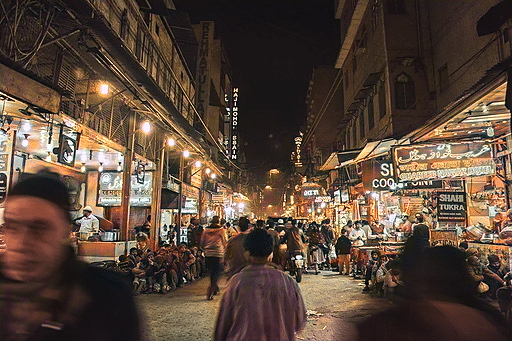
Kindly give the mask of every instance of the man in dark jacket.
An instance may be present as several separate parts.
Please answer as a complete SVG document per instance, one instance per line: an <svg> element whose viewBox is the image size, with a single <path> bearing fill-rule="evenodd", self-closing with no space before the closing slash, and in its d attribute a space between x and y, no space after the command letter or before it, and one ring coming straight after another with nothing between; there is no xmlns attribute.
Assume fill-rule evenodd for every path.
<svg viewBox="0 0 512 341"><path fill-rule="evenodd" d="M69 198L66 186L53 174L38 174L23 179L11 188L5 204L3 238L7 246L0 259L0 340L42 340L77 341L140 340L139 319L130 288L119 275L113 271L92 267L77 260L69 244L69 235L71 231Z"/></svg>
<svg viewBox="0 0 512 341"><path fill-rule="evenodd" d="M335 247L336 254L338 258L339 273L342 274L349 275L350 269L350 260L351 248L352 244L350 240L347 236L347 233L345 229L342 229L340 237L337 240ZM344 268L345 272L342 272Z"/></svg>

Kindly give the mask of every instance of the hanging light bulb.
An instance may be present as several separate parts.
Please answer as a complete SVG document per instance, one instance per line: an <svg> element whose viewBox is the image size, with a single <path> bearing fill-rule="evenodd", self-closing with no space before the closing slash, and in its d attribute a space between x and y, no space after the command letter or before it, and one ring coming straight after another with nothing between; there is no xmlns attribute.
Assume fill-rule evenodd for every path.
<svg viewBox="0 0 512 341"><path fill-rule="evenodd" d="M205 171L208 176L211 172L210 168L206 168Z"/></svg>
<svg viewBox="0 0 512 341"><path fill-rule="evenodd" d="M203 164L199 161L195 161L194 165L196 168L200 168L202 165Z"/></svg>
<svg viewBox="0 0 512 341"><path fill-rule="evenodd" d="M120 172L122 171L122 167L121 164L123 163L119 162L118 161L117 171Z"/></svg>
<svg viewBox="0 0 512 341"><path fill-rule="evenodd" d="M183 156L186 158L188 158L190 156L190 152L188 150L184 150L183 152Z"/></svg>
<svg viewBox="0 0 512 341"><path fill-rule="evenodd" d="M31 127L30 123L27 121L25 121L22 126L23 131L27 132L30 131Z"/></svg>
<svg viewBox="0 0 512 341"><path fill-rule="evenodd" d="M151 125L149 121L145 121L142 125L142 127L141 127L143 132L147 134L148 133L151 131Z"/></svg>
<svg viewBox="0 0 512 341"><path fill-rule="evenodd" d="M169 138L167 141L168 146L172 147L175 146L176 143L174 139L173 138Z"/></svg>
<svg viewBox="0 0 512 341"><path fill-rule="evenodd" d="M82 163L81 170L81 172L86 172L86 170L85 163Z"/></svg>
<svg viewBox="0 0 512 341"><path fill-rule="evenodd" d="M26 147L28 146L29 142L28 140L29 134L24 134L25 138L23 139L21 143L23 147L27 148Z"/></svg>
<svg viewBox="0 0 512 341"><path fill-rule="evenodd" d="M101 162L100 161L100 165L98 169L99 172L103 172L103 163Z"/></svg>
<svg viewBox="0 0 512 341"><path fill-rule="evenodd" d="M216 178L216 174L214 173L212 173L211 176L212 179L215 179Z"/></svg>
<svg viewBox="0 0 512 341"><path fill-rule="evenodd" d="M109 93L109 85L105 83L102 83L100 86L99 90L101 94L106 95Z"/></svg>
<svg viewBox="0 0 512 341"><path fill-rule="evenodd" d="M52 160L51 154L49 151L47 157L46 155L46 160L47 162L51 162Z"/></svg>

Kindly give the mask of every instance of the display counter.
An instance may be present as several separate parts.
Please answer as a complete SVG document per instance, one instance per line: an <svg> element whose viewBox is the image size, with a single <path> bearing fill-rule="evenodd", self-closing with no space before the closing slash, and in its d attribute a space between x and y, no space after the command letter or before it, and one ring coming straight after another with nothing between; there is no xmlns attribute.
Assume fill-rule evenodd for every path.
<svg viewBox="0 0 512 341"><path fill-rule="evenodd" d="M97 241L99 242L78 241L77 248L77 254L80 259L87 262L91 262L109 260L118 260L118 256L126 254L130 250L126 248L130 242L123 241L113 242Z"/></svg>

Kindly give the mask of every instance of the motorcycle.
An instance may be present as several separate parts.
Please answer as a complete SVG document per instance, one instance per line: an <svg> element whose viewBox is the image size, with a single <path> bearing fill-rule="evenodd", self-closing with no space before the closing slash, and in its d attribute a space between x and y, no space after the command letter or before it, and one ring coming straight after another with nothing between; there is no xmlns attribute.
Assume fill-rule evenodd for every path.
<svg viewBox="0 0 512 341"><path fill-rule="evenodd" d="M295 277L297 283L300 283L302 278L302 273L304 266L304 257L301 251L295 251L290 253L288 263L288 269L290 273L290 276Z"/></svg>

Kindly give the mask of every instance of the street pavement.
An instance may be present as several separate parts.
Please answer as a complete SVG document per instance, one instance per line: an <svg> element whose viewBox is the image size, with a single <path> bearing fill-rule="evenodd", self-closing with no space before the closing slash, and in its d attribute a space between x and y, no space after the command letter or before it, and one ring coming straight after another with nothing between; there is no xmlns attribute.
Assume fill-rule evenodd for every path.
<svg viewBox="0 0 512 341"><path fill-rule="evenodd" d="M383 298L370 297L368 293L362 293L362 281L354 279L348 276L341 276L334 272L323 271L318 275L306 274L299 285L303 295L308 313L307 323L304 330L297 335L298 340L324 341L331 340L354 340L355 334L354 324L389 305ZM205 295L209 280L204 278L184 286L165 295L155 293L140 295L135 298L144 316L147 338L156 341L189 341L212 340L213 331L220 302L220 296L216 296L213 301L207 301ZM223 279L221 283L221 295L226 283Z"/></svg>

